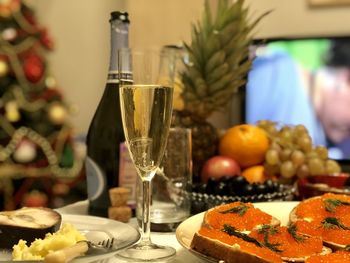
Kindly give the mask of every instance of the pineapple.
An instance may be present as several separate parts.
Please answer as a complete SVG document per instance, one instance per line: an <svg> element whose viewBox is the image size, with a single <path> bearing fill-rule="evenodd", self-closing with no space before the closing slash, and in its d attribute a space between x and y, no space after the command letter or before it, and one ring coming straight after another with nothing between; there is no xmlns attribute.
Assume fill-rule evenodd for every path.
<svg viewBox="0 0 350 263"><path fill-rule="evenodd" d="M244 0L239 0L232 2L228 0L218 0L216 15L213 18L208 1L206 0L202 21L197 24L192 26L192 40L191 44L184 43L184 48L188 56L188 62L184 64L184 69L180 72L181 86L181 97L183 101L183 105L179 103L182 107L179 109L175 108L172 125L186 127L192 129L193 151L193 176L194 181L199 181L201 169L205 161L217 153L218 137L217 130L206 120L213 112L223 110L225 105L232 99L232 97L245 82L247 73L251 66L251 59L249 59L249 45L252 38L251 34L253 29L260 20L266 13L262 15L250 23L248 21L248 8L244 6Z"/></svg>

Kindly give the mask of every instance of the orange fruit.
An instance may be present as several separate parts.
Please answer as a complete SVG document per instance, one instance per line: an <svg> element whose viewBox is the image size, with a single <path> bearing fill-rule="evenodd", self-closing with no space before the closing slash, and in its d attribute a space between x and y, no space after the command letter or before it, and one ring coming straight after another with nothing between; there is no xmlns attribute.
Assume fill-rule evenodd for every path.
<svg viewBox="0 0 350 263"><path fill-rule="evenodd" d="M267 177L264 172L264 166L262 165L257 165L244 169L241 174L241 175L246 178L249 183L264 183L267 178Z"/></svg>
<svg viewBox="0 0 350 263"><path fill-rule="evenodd" d="M226 156L230 157L238 162L242 168L249 167L255 165L262 164L265 158L266 151L268 150L269 144L269 140L266 132L262 129L256 126L248 124L240 124L242 125L237 125L231 128L220 138L219 147L219 151L220 155Z"/></svg>

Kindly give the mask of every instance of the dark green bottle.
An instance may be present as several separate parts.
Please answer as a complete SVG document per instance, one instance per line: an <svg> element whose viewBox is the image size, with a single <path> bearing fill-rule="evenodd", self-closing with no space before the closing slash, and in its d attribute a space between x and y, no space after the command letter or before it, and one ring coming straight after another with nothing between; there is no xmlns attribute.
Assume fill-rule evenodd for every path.
<svg viewBox="0 0 350 263"><path fill-rule="evenodd" d="M89 187L95 187L99 189L93 197L89 196L89 214L99 216L107 217L110 204L108 189L114 187L118 186L119 176L119 168L120 146L125 140L122 124L119 97L118 62L118 49L128 47L128 32L129 24L128 13L115 11L111 13L110 25L111 33L111 48L109 69L107 82L101 99L91 122L86 139L88 159L90 163L87 167L94 172L89 176L96 176L96 173L100 175L98 181L95 177L92 181L88 179L88 183L97 180L100 184L98 188L95 184Z"/></svg>

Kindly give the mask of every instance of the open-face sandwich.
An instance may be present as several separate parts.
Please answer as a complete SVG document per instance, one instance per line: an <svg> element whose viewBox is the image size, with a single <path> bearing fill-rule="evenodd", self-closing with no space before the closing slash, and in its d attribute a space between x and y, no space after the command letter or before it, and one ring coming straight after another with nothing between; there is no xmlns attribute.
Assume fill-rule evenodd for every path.
<svg viewBox="0 0 350 263"><path fill-rule="evenodd" d="M284 226L280 226L280 220L257 208L251 203L234 202L234 203L218 206L207 211L204 216L202 227L195 234L191 243L191 249L210 257L223 261L227 263L233 262L237 263L244 262L303 262L312 255L327 254L332 251L323 245L322 239L318 236L310 236L299 233L294 225Z"/></svg>
<svg viewBox="0 0 350 263"><path fill-rule="evenodd" d="M333 249L333 250L344 249L350 244L350 196L337 194L328 193L321 196L312 197L301 202L290 212L290 221L297 226L298 231L310 236L317 236L321 237L325 245Z"/></svg>

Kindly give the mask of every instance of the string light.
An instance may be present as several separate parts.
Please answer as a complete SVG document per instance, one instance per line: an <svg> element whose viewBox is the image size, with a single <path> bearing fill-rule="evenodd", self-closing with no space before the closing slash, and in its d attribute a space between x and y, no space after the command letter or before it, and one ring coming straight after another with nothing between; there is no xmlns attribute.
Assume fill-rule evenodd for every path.
<svg viewBox="0 0 350 263"><path fill-rule="evenodd" d="M7 147L0 146L0 162L5 162L9 160L11 156L15 151L17 146L24 137L29 139L41 148L48 162L48 169L38 168L37 167L38 175L40 175L40 170L44 171L45 176L50 172L54 175L63 178L70 178L75 177L82 167L83 163L82 156L77 156L76 160L71 168L63 168L58 165L57 155L51 145L46 138L42 136L33 130L29 128L25 127L21 127L15 131L10 141L6 146ZM0 167L0 177L5 176L10 176L13 174L18 174L22 173L24 177L27 174L25 170L21 165L19 165L13 169L9 169L6 165ZM67 129L61 129L62 137L66 139L68 134ZM28 170L28 175L33 177L33 168ZM61 141L64 141L61 137Z"/></svg>

